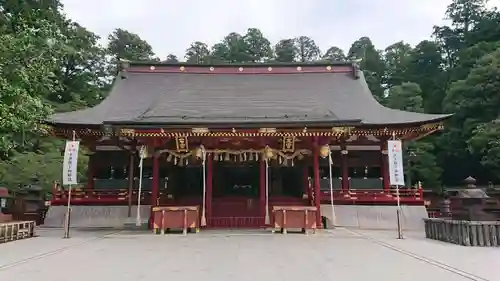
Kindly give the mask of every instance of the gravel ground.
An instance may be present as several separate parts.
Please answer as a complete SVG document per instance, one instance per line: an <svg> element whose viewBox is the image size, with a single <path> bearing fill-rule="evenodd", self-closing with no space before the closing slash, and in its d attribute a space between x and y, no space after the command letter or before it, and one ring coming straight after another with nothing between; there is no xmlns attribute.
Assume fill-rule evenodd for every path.
<svg viewBox="0 0 500 281"><path fill-rule="evenodd" d="M116 231L104 229L96 230L73 230L71 239L62 239L62 229L42 229L37 232L41 237L0 244L0 280L75 281L124 281L161 280L225 280L274 280L376 280L393 281L430 280L500 280L500 271L495 269L500 263L500 248L468 248L423 239L419 234L405 232L405 240L395 239L396 234L391 232L338 229L320 232L314 235L290 234L284 235L261 231L233 231L225 230L203 231L198 234L155 236L148 232Z"/></svg>

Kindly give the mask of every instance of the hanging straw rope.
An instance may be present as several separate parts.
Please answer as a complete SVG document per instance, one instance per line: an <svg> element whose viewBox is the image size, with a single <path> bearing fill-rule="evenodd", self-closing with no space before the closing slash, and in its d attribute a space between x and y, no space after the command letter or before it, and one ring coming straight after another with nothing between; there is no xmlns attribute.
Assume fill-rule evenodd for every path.
<svg viewBox="0 0 500 281"><path fill-rule="evenodd" d="M268 225L270 224L269 211L269 165L267 157L265 160L266 169L265 174L265 195L266 193L265 202L265 224Z"/></svg>
<svg viewBox="0 0 500 281"><path fill-rule="evenodd" d="M206 218L206 153L207 155L206 151L203 146L201 147L202 153L202 164L203 188L203 193L202 206L202 210L201 223L200 221L201 226L205 226L207 225Z"/></svg>

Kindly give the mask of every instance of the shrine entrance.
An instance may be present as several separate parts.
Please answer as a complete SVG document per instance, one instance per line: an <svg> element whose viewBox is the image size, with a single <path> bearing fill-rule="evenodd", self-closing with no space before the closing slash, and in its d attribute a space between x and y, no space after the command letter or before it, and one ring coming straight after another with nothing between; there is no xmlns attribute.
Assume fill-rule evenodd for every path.
<svg viewBox="0 0 500 281"><path fill-rule="evenodd" d="M259 181L260 175L258 162L237 163L225 162L214 162L213 173L213 189L211 225L215 227L258 227L262 225L263 221L260 199L260 188Z"/></svg>
<svg viewBox="0 0 500 281"><path fill-rule="evenodd" d="M238 164L223 162L214 162L214 181L213 194L214 198L234 197L253 198L258 198L259 194L259 163L244 163Z"/></svg>

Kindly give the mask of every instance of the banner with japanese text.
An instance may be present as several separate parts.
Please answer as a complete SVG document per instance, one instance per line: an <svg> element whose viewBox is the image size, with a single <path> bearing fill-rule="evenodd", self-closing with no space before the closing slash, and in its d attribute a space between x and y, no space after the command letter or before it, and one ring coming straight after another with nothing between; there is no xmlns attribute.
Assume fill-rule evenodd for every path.
<svg viewBox="0 0 500 281"><path fill-rule="evenodd" d="M79 147L79 141L67 141L66 143L64 157L62 176L62 185L77 185L77 167Z"/></svg>
<svg viewBox="0 0 500 281"><path fill-rule="evenodd" d="M402 142L399 140L388 140L388 153L389 175L390 185L394 185L403 186L405 185L403 165L403 159Z"/></svg>

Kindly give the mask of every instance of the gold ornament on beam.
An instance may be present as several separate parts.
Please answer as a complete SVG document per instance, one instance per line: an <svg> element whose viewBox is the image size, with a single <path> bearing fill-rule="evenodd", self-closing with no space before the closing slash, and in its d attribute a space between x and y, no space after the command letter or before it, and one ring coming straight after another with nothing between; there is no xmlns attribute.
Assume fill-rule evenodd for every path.
<svg viewBox="0 0 500 281"><path fill-rule="evenodd" d="M329 145L324 145L320 147L319 153L320 157L325 158L329 155L330 149Z"/></svg>
<svg viewBox="0 0 500 281"><path fill-rule="evenodd" d="M283 137L282 142L282 151L285 152L294 152L295 148L295 137L291 136L293 137Z"/></svg>
<svg viewBox="0 0 500 281"><path fill-rule="evenodd" d="M176 146L177 152L187 152L188 150L188 142L187 137L176 137Z"/></svg>
<svg viewBox="0 0 500 281"><path fill-rule="evenodd" d="M268 146L266 146L263 151L263 155L264 159L269 160L273 158L275 156L272 149Z"/></svg>
<svg viewBox="0 0 500 281"><path fill-rule="evenodd" d="M201 159L203 156L204 151L204 147L205 146L201 145L197 148L196 147L195 154L196 158Z"/></svg>

